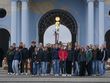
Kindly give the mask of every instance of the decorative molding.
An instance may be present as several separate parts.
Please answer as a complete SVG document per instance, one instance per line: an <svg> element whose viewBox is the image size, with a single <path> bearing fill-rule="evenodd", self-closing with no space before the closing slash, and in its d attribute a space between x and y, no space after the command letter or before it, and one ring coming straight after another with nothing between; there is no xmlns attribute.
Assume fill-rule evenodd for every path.
<svg viewBox="0 0 110 83"><path fill-rule="evenodd" d="M29 2L29 0L21 0L19 1L25 2Z"/></svg>
<svg viewBox="0 0 110 83"><path fill-rule="evenodd" d="M94 2L96 0L87 0L87 2Z"/></svg>
<svg viewBox="0 0 110 83"><path fill-rule="evenodd" d="M23 1L28 2L30 0L10 0L13 1Z"/></svg>
<svg viewBox="0 0 110 83"><path fill-rule="evenodd" d="M19 1L17 0L10 0L13 1Z"/></svg>
<svg viewBox="0 0 110 83"><path fill-rule="evenodd" d="M104 0L97 0L100 2L104 2Z"/></svg>

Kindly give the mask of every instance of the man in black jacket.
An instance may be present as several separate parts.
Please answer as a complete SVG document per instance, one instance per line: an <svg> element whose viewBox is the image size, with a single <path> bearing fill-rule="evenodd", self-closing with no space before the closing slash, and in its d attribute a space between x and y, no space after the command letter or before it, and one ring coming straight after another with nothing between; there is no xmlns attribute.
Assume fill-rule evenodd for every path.
<svg viewBox="0 0 110 83"><path fill-rule="evenodd" d="M24 44L23 47L21 51L22 56L21 65L21 74L24 74L24 69L27 75L27 73L28 67L27 69L28 65L28 62L29 56L28 52L29 53L27 48L25 46ZM24 68L25 65L26 68Z"/></svg>
<svg viewBox="0 0 110 83"><path fill-rule="evenodd" d="M32 59L32 55L34 52L36 46L36 42L34 40L33 42L32 40L31 45L29 49L29 58L31 62L30 63L30 71L31 75L33 72L32 67L33 69L33 65L32 62L33 64Z"/></svg>

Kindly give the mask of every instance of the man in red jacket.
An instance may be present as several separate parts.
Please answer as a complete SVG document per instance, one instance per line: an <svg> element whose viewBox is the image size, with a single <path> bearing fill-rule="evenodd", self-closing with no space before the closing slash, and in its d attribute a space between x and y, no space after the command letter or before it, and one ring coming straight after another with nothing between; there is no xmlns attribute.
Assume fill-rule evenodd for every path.
<svg viewBox="0 0 110 83"><path fill-rule="evenodd" d="M67 51L64 46L61 46L60 51L59 49L59 54L60 64L61 72L62 76L66 76L66 60L68 56L68 55Z"/></svg>

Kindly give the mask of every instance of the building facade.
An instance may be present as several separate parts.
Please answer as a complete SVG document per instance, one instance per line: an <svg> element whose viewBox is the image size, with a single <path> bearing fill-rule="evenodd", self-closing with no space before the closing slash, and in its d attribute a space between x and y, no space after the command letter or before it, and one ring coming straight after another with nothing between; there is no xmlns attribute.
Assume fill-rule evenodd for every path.
<svg viewBox="0 0 110 83"><path fill-rule="evenodd" d="M99 45L99 46L105 43L108 43L109 45L110 39L110 0L4 0L0 2L0 37L1 43L0 47L6 47L11 44L15 42L18 46L20 41L21 41L25 43L27 47L29 46L32 40L37 40L35 41L44 43L44 39L49 39L47 35L47 38L44 38L46 30L51 26L54 25L55 21L54 18L57 16L59 16L61 20L61 25L64 25L70 31L71 35L70 41L74 43L74 42L78 42L82 45L86 45L93 44ZM66 32L64 37L65 39L66 34ZM8 48L3 48L6 49Z"/></svg>

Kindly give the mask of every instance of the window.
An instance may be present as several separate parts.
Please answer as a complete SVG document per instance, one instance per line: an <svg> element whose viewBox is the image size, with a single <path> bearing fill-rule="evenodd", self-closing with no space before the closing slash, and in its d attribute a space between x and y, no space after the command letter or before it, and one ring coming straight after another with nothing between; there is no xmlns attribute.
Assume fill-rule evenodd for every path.
<svg viewBox="0 0 110 83"><path fill-rule="evenodd" d="M0 18L4 18L5 17L7 12L6 11L5 9L1 8L0 9Z"/></svg>

